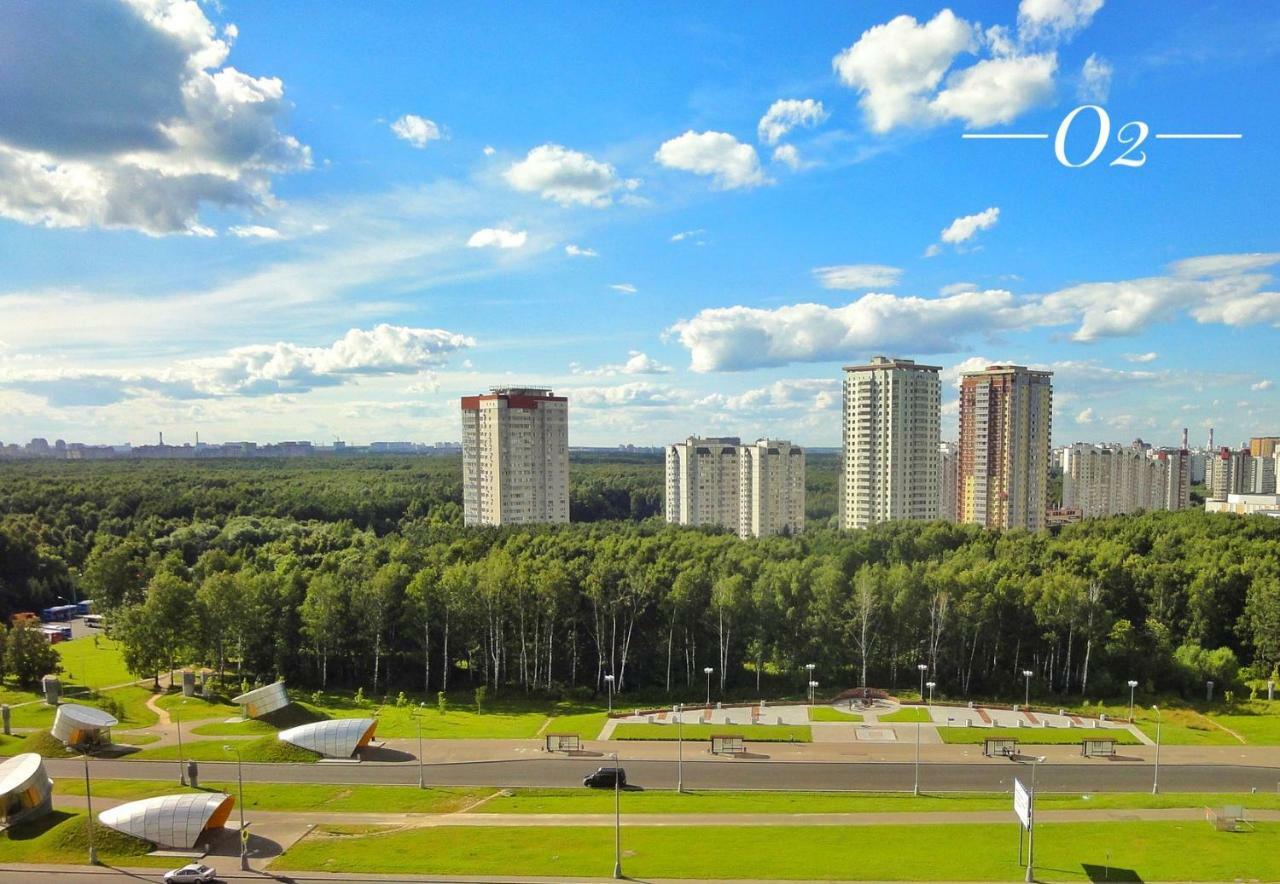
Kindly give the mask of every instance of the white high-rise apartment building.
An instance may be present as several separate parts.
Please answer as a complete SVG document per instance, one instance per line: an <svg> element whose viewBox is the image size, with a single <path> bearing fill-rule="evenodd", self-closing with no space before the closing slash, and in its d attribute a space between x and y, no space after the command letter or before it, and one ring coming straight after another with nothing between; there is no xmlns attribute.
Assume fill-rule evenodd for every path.
<svg viewBox="0 0 1280 884"><path fill-rule="evenodd" d="M845 366L843 390L843 442L838 510L841 529L864 528L875 523L896 519L925 520L940 518L940 367L918 364L911 360L876 356L866 365Z"/></svg>
<svg viewBox="0 0 1280 884"><path fill-rule="evenodd" d="M993 365L982 371L964 373L961 381L957 483L958 521L998 529L1021 528L1034 531L1045 527L1052 420L1052 373L1011 365Z"/></svg>
<svg viewBox="0 0 1280 884"><path fill-rule="evenodd" d="M762 439L741 448L739 455L740 488L739 492L740 512L739 535L760 537L783 533L796 535L803 531L805 518L805 457L803 449L785 441Z"/></svg>
<svg viewBox="0 0 1280 884"><path fill-rule="evenodd" d="M739 464L740 439L736 437L703 438L692 436L682 442L666 446L666 476L665 516L668 523L690 526L716 526L738 531L740 522L739 491L740 487Z"/></svg>
<svg viewBox="0 0 1280 884"><path fill-rule="evenodd" d="M668 523L692 526L715 526L734 531L743 537L802 532L804 527L805 487L805 461L803 449L786 441L762 439L744 446L737 437L700 438L695 436L666 447L666 475L665 518Z"/></svg>
<svg viewBox="0 0 1280 884"><path fill-rule="evenodd" d="M568 398L555 396L548 388L499 386L491 388L489 394L461 397L462 426L464 523L469 526L541 523L565 523L569 522Z"/></svg>

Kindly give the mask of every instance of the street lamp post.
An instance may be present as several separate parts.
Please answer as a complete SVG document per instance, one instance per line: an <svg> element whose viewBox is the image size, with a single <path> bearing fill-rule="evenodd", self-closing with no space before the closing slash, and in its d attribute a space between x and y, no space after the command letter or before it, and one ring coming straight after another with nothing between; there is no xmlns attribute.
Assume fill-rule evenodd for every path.
<svg viewBox="0 0 1280 884"><path fill-rule="evenodd" d="M812 688L814 684L813 679L813 674L817 664L810 663L805 665L807 673L806 679L808 687L809 702L812 706Z"/></svg>
<svg viewBox="0 0 1280 884"><path fill-rule="evenodd" d="M927 664L921 663L916 665L919 672L920 684L920 688L919 693L922 701L924 697L924 689L925 673L927 672L928 668Z"/></svg>
<svg viewBox="0 0 1280 884"><path fill-rule="evenodd" d="M92 807L89 765L87 753L81 753L84 763L87 809L87 828L89 861L91 865L98 865L98 858L95 844L94 817Z"/></svg>
<svg viewBox="0 0 1280 884"><path fill-rule="evenodd" d="M815 690L818 685L817 681L812 680L808 682L809 696L809 705L813 705L815 701Z"/></svg>
<svg viewBox="0 0 1280 884"><path fill-rule="evenodd" d="M614 778L615 782L615 864L613 872L613 877L618 880L623 878L621 863L620 832L620 773L618 765L618 753L612 752L614 762L615 774Z"/></svg>
<svg viewBox="0 0 1280 884"><path fill-rule="evenodd" d="M1154 769L1152 794L1158 794L1159 789L1158 782L1160 753L1162 718L1160 711L1156 705L1152 705L1152 710L1156 713L1157 719L1157 728L1156 745Z"/></svg>
<svg viewBox="0 0 1280 884"><path fill-rule="evenodd" d="M224 752L229 751L235 753L237 769L239 818L240 860L241 870L249 870L247 847L248 840L244 814L243 781L242 775L241 756L239 750L224 744Z"/></svg>
<svg viewBox="0 0 1280 884"><path fill-rule="evenodd" d="M675 709L678 731L678 742L677 793L683 793L682 768L682 722L683 704L677 704Z"/></svg>
<svg viewBox="0 0 1280 884"><path fill-rule="evenodd" d="M915 771L913 791L913 796L918 796L920 788L920 766L920 740L921 724L917 720L915 748Z"/></svg>
<svg viewBox="0 0 1280 884"><path fill-rule="evenodd" d="M928 700L928 704L931 708L933 701L934 689L937 683L931 680L926 683L929 693Z"/></svg>
<svg viewBox="0 0 1280 884"><path fill-rule="evenodd" d="M1133 723L1134 703L1134 694L1135 690L1138 685L1138 681L1130 679L1127 683L1130 688L1130 698L1128 719L1129 723Z"/></svg>
<svg viewBox="0 0 1280 884"><path fill-rule="evenodd" d="M1033 671L1028 669L1021 672L1025 680L1025 685L1024 708L1029 708L1029 691L1030 681L1033 675Z"/></svg>
<svg viewBox="0 0 1280 884"><path fill-rule="evenodd" d="M1036 815L1035 804L1036 804L1037 772L1038 766L1045 760L1045 756L1036 756L1031 760L1032 770L1032 783L1030 792L1028 838L1028 852L1025 882L1034 882L1034 842Z"/></svg>
<svg viewBox="0 0 1280 884"><path fill-rule="evenodd" d="M706 677L706 706L710 707L710 677L713 671L713 668L708 666L704 668L704 673Z"/></svg>
<svg viewBox="0 0 1280 884"><path fill-rule="evenodd" d="M423 741L422 735L421 714L415 715L415 720L417 727L417 732L419 771L419 781L418 785L419 789L425 789Z"/></svg>
<svg viewBox="0 0 1280 884"><path fill-rule="evenodd" d="M612 698L615 678L613 674L608 674L604 676L607 685L608 693L608 711L610 715L612 712Z"/></svg>
<svg viewBox="0 0 1280 884"><path fill-rule="evenodd" d="M183 752L180 715L175 712L174 719L177 730L178 754L179 774L180 784L185 786L187 784Z"/></svg>

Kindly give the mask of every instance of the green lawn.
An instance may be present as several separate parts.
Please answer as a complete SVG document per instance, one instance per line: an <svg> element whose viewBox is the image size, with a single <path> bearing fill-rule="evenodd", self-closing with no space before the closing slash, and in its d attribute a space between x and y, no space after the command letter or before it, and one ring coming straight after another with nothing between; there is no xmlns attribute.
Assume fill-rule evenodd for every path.
<svg viewBox="0 0 1280 884"><path fill-rule="evenodd" d="M222 748L228 746L238 750L243 762L265 762L272 763L315 762L319 756L309 751L278 740L273 734L250 740L184 740L180 757L177 744L151 749L145 749L126 757L130 760L176 760L180 758L211 761L235 761L235 754Z"/></svg>
<svg viewBox="0 0 1280 884"><path fill-rule="evenodd" d="M417 736L419 718L423 739L528 739L536 737L546 720L556 715L567 715L600 710L596 707L572 703L532 702L519 697L490 698L485 703L482 713L477 713L472 697L464 695L450 696L446 714L439 713L434 696L423 706L414 705L423 699L413 695L408 705L398 707L393 701L380 705L373 702L357 704L349 693L324 693L317 704L309 693L296 692L290 696L323 717L377 717L379 738L412 738Z"/></svg>
<svg viewBox="0 0 1280 884"><path fill-rule="evenodd" d="M607 712L588 712L575 715L564 715L553 718L542 733L558 733L577 734L583 740L594 740L598 738L608 720Z"/></svg>
<svg viewBox="0 0 1280 884"><path fill-rule="evenodd" d="M809 880L1020 880L1022 873L1015 860L1016 836L1013 825L880 825L865 827L625 827L622 836L624 874L637 878L743 878ZM613 830L607 827L519 828L414 828L367 835L332 835L322 825L271 865L273 871L320 869L331 872L423 873L441 875L535 875L559 878L608 874L613 864ZM1133 823L1042 824L1036 828L1037 879L1043 881L1089 881L1085 863L1112 868L1111 880L1125 880L1113 870L1132 869L1140 878L1188 881L1275 880L1280 874L1280 824L1263 823L1251 834L1220 833L1204 823Z"/></svg>
<svg viewBox="0 0 1280 884"><path fill-rule="evenodd" d="M171 716L179 716L184 723L214 719L226 719L240 714L240 707L223 701L217 698L209 700L199 697L186 697L179 691L173 691L158 699L157 705L169 712Z"/></svg>
<svg viewBox="0 0 1280 884"><path fill-rule="evenodd" d="M246 810L370 813L449 813L461 810L492 794L496 790L476 788L443 788L421 789L412 786L295 784L270 784L246 783L243 791ZM135 800L154 796L198 791L215 791L238 795L236 782L202 782L202 790L196 790L165 781L94 780L92 784L94 797ZM84 781L79 778L55 780L55 794L84 795Z"/></svg>
<svg viewBox="0 0 1280 884"><path fill-rule="evenodd" d="M920 707L904 707L895 712L879 716L879 721L889 723L931 723L931 718L928 709Z"/></svg>
<svg viewBox="0 0 1280 884"><path fill-rule="evenodd" d="M87 863L88 853L86 814L79 810L55 810L47 816L17 825L0 834L0 865L18 863ZM144 856L152 847L147 843L99 825L94 828L95 845L101 861L107 865L173 867L173 858Z"/></svg>
<svg viewBox="0 0 1280 884"><path fill-rule="evenodd" d="M95 646L95 635L58 643L52 647L60 656L63 669L60 677L65 685L70 684L96 689L131 683L140 680L125 667L119 642L99 635Z"/></svg>
<svg viewBox="0 0 1280 884"><path fill-rule="evenodd" d="M277 728L265 721L250 719L238 722L218 721L207 721L193 725L190 729L191 733L199 735L261 735L277 733Z"/></svg>
<svg viewBox="0 0 1280 884"><path fill-rule="evenodd" d="M810 722L836 722L847 723L864 721L860 714L842 711L828 706L813 706L808 709Z"/></svg>
<svg viewBox="0 0 1280 884"><path fill-rule="evenodd" d="M947 812L1006 810L1012 805L1009 793L952 793L912 795L906 793L725 791L687 792L662 791L626 792L622 799L622 811L629 814L668 814L731 813L756 814ZM1280 810L1280 794L1237 794L1171 793L1040 793L1036 805L1042 809L1065 810L1160 808L1194 808L1240 804L1251 810ZM613 812L613 793L606 791L575 789L507 789L476 809L476 813L584 814Z"/></svg>
<svg viewBox="0 0 1280 884"><path fill-rule="evenodd" d="M942 741L949 744L981 744L987 739L1015 739L1024 745L1079 745L1083 739L1110 739L1121 745L1137 745L1140 741L1126 730L1116 729L1050 728L962 727L942 727L936 728Z"/></svg>
<svg viewBox="0 0 1280 884"><path fill-rule="evenodd" d="M1268 703L1264 700L1237 702L1229 712L1211 712L1205 717L1240 735L1251 745L1280 745L1280 701Z"/></svg>
<svg viewBox="0 0 1280 884"><path fill-rule="evenodd" d="M1167 708L1162 703L1161 712L1163 723L1160 729L1160 741L1167 745L1242 745L1229 733L1220 727L1209 717L1190 707L1171 706ZM1157 719L1150 703L1134 705L1134 722L1145 735L1154 740L1157 734ZM1096 716L1101 711L1113 720L1127 720L1129 709L1127 704L1113 704L1111 705L1082 707L1080 711Z"/></svg>
<svg viewBox="0 0 1280 884"><path fill-rule="evenodd" d="M682 729L683 739L691 741L709 741L712 735L741 735L749 742L811 742L811 732L809 726L785 725L701 724L684 724ZM614 729L612 739L617 740L677 740L681 734L678 726L641 723L618 724Z"/></svg>

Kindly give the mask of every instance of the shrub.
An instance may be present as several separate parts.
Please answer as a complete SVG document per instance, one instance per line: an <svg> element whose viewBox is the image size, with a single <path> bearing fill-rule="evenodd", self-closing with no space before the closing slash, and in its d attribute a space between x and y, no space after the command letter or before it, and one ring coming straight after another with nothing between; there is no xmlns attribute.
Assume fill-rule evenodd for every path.
<svg viewBox="0 0 1280 884"><path fill-rule="evenodd" d="M444 690L437 693L437 705L439 713L442 715L446 714L447 708L447 698Z"/></svg>
<svg viewBox="0 0 1280 884"><path fill-rule="evenodd" d="M406 692L402 691L397 694L395 705L398 707L404 707L409 704Z"/></svg>
<svg viewBox="0 0 1280 884"><path fill-rule="evenodd" d="M487 686L481 685L475 689L474 697L477 711L477 714L481 714L483 704L487 696Z"/></svg>

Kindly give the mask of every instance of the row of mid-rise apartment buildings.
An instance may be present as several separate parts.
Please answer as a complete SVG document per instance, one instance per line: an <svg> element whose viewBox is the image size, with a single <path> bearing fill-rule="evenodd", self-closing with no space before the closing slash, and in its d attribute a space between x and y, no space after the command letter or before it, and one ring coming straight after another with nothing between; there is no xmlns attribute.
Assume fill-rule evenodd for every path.
<svg viewBox="0 0 1280 884"><path fill-rule="evenodd" d="M461 398L464 524L470 526L569 522L568 399L542 387L496 386L486 394ZM668 521L684 524L722 526L747 537L800 532L804 526L805 463L803 449L783 441L762 439L744 446L738 439L693 439L667 448L666 512Z"/></svg>
<svg viewBox="0 0 1280 884"><path fill-rule="evenodd" d="M1126 447L1116 444L1075 443L1062 451L1063 487L1063 509L1076 511L1082 519L1131 513L1140 510L1179 510L1189 506L1192 465L1191 453L1185 448L1152 450L1139 443Z"/></svg>
<svg viewBox="0 0 1280 884"><path fill-rule="evenodd" d="M841 528L861 528L882 521L946 519L997 528L1039 529L1045 526L1052 420L1051 373L1013 365L993 365L961 376L958 443L941 443L941 367L879 355L866 364L844 367L844 400L838 516Z"/></svg>

